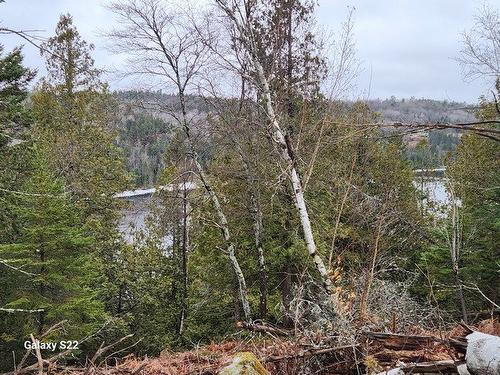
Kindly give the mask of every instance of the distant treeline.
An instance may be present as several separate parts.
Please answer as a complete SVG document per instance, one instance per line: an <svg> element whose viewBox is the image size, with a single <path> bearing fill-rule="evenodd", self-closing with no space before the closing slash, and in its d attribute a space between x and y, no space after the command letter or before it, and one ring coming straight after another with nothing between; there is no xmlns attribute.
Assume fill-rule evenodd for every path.
<svg viewBox="0 0 500 375"><path fill-rule="evenodd" d="M118 123L119 135L118 143L125 153L129 171L134 175L136 186L153 186L158 180L159 174L164 168L163 156L171 139L174 127L170 112L181 111L175 95L166 94L161 91L131 91L114 92L115 99L120 103L122 115ZM421 99L412 98L408 99L399 99L392 97L388 99L375 99L367 101L368 107L379 115L381 121L389 122L436 123L460 123L474 120L473 106L462 102L452 102L445 100ZM407 156L415 168L436 167L442 165L442 159L453 154L459 141L458 132L447 130L430 132L429 137L416 147L408 147ZM203 97L190 95L186 97L188 110L192 115L208 113L210 106Z"/></svg>
<svg viewBox="0 0 500 375"><path fill-rule="evenodd" d="M458 123L471 121L475 118L474 113L475 107L463 102L456 102L445 100L421 99L417 99L413 97L409 99L399 99L393 96L388 99L375 99L367 101L368 106L374 111L380 113L384 121L391 122L407 122L430 123L443 122Z"/></svg>

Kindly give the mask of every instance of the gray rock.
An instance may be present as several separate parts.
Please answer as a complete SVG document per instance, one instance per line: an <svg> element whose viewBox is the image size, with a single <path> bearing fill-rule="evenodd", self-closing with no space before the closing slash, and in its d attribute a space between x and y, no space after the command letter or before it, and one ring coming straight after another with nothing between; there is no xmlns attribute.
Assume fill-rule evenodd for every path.
<svg viewBox="0 0 500 375"><path fill-rule="evenodd" d="M467 336L466 366L471 375L500 375L500 337L482 333L480 332L474 332Z"/></svg>

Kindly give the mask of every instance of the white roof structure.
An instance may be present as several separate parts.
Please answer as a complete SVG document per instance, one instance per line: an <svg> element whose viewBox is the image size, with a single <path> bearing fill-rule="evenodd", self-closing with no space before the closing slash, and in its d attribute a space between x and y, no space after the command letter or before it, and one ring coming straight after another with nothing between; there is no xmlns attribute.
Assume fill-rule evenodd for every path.
<svg viewBox="0 0 500 375"><path fill-rule="evenodd" d="M419 173L436 172L444 172L446 171L446 167L441 167L443 168L426 169L414 169L413 172L418 174Z"/></svg>
<svg viewBox="0 0 500 375"><path fill-rule="evenodd" d="M127 190L113 195L113 198L121 198L123 199L144 196L150 196L159 191L187 190L194 190L198 188L197 184L193 182L185 182L187 183L172 184L159 186L158 188L139 189L133 190Z"/></svg>

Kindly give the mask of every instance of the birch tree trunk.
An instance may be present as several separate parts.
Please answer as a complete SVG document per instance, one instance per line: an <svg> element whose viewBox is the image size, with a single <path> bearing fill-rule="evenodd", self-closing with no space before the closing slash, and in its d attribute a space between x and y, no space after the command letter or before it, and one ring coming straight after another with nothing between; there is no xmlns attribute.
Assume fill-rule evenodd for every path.
<svg viewBox="0 0 500 375"><path fill-rule="evenodd" d="M461 236L461 232L458 203L453 188L450 188L452 203L451 222L452 228L450 248L453 276L457 295L460 305L463 321L467 324L467 313L465 301L462 284L460 278L459 269L459 265L462 241Z"/></svg>
<svg viewBox="0 0 500 375"><path fill-rule="evenodd" d="M187 112L184 93L179 80L178 85L182 116L182 123L189 149L191 157L194 163L199 177L211 201L218 220L217 221L220 228L227 247L226 249L229 260L237 281L239 290L239 294L245 319L247 321L251 321L251 311L248 298L248 293L245 278L235 254L235 247L231 237L228 222L221 205L218 196L212 187L204 168L199 161L198 153L195 150L191 134L191 130L187 118Z"/></svg>
<svg viewBox="0 0 500 375"><path fill-rule="evenodd" d="M335 292L326 267L322 259L318 253L304 196L302 185L294 158L291 144L287 139L284 132L281 127L274 109L272 101L272 97L268 80L258 56L258 50L250 21L248 18L251 6L249 2L244 0L240 4L234 0L231 2L223 0L216 0L216 3L220 8L228 17L234 25L234 30L237 36L232 38L242 43L239 46L243 48L243 53L256 74L256 85L258 89L258 94L264 102L264 109L269 121L268 129L271 135L273 142L277 145L280 156L286 167L292 187L292 192L294 199L295 206L299 216L308 253L312 259L318 272L321 277L322 283L327 292L333 296Z"/></svg>
<svg viewBox="0 0 500 375"><path fill-rule="evenodd" d="M218 197L212 188L207 177L203 167L198 160L197 154L192 150L194 161L201 181L212 203L218 219L218 223L221 229L225 241L227 245L227 253L239 286L239 294L245 319L250 322L251 318L251 314L246 283L245 278L235 254L235 248L231 238L227 219L224 213Z"/></svg>
<svg viewBox="0 0 500 375"><path fill-rule="evenodd" d="M179 334L182 335L184 331L187 314L188 282L189 282L187 265L188 261L189 247L189 207L187 194L186 179L183 183L182 194L182 229L183 233L182 238L182 267L183 287L183 291L181 307L181 313L179 327Z"/></svg>
<svg viewBox="0 0 500 375"><path fill-rule="evenodd" d="M245 278L235 254L235 247L231 237L228 222L221 205L218 196L212 187L204 168L199 161L198 153L195 150L191 134L191 131L187 117L187 112L183 87L179 79L178 84L178 89L179 99L181 106L182 118L182 122L191 157L196 167L197 173L211 201L218 220L218 224L220 228L227 247L226 249L230 262L232 268L238 283L239 293L245 320L250 322L251 318L251 311L248 298L248 293Z"/></svg>
<svg viewBox="0 0 500 375"><path fill-rule="evenodd" d="M334 295L334 289L326 267L322 259L318 253L304 196L301 182L291 148L291 145L287 141L276 116L272 103L272 99L268 81L264 73L263 67L258 60L254 57L252 62L256 70L258 82L262 91L262 97L265 103L265 112L268 117L273 141L277 144L281 157L287 167L292 188L295 206L299 216L308 253L311 257L321 277L323 285L330 294Z"/></svg>

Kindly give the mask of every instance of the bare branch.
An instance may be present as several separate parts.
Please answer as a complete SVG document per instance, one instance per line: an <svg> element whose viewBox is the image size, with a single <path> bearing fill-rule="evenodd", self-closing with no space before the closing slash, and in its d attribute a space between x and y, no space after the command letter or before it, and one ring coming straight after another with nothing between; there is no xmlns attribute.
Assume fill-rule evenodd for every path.
<svg viewBox="0 0 500 375"><path fill-rule="evenodd" d="M0 263L9 268L22 273L28 276L37 276L37 274L33 274L35 273L28 272L18 267L12 266L14 265L9 264L9 261L2 259L0 259Z"/></svg>
<svg viewBox="0 0 500 375"><path fill-rule="evenodd" d="M491 81L500 76L500 17L498 12L490 8L485 3L475 17L475 23L470 31L462 33L462 49L460 52L460 56L456 59L462 67L465 78L471 80L481 78L485 78Z"/></svg>
<svg viewBox="0 0 500 375"><path fill-rule="evenodd" d="M33 310L27 309L20 309L0 308L0 312L1 311L9 313L23 312L26 313L37 313L45 311L44 309L31 309Z"/></svg>

